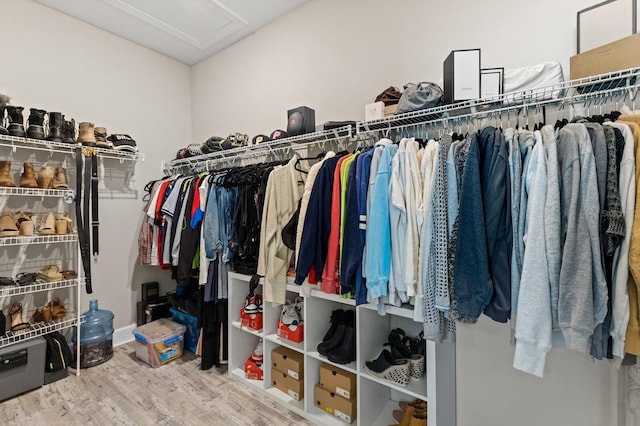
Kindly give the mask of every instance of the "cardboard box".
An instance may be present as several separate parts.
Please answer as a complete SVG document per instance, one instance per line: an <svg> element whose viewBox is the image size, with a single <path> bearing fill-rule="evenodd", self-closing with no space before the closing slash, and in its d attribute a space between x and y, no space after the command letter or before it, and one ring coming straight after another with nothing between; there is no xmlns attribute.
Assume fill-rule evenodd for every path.
<svg viewBox="0 0 640 426"><path fill-rule="evenodd" d="M302 354L292 350L283 346L280 346L272 350L271 356L272 368L285 373L295 380L301 380L304 376L304 358Z"/></svg>
<svg viewBox="0 0 640 426"><path fill-rule="evenodd" d="M392 116L396 113L398 108L398 104L392 104L394 105L389 105L384 107L384 117L387 117Z"/></svg>
<svg viewBox="0 0 640 426"><path fill-rule="evenodd" d="M370 121L384 118L384 114L385 106L384 102L380 101L378 102L370 103L365 105L365 121Z"/></svg>
<svg viewBox="0 0 640 426"><path fill-rule="evenodd" d="M294 325L290 326L283 324L279 319L277 324L278 328L278 332L277 333L279 337L289 340L296 343L299 343L303 341L304 333L304 325L302 324L295 326Z"/></svg>
<svg viewBox="0 0 640 426"><path fill-rule="evenodd" d="M263 380L263 370L262 365L258 365L253 359L249 358L245 363L244 367L245 377L246 379L255 380Z"/></svg>
<svg viewBox="0 0 640 426"><path fill-rule="evenodd" d="M320 368L320 386L332 393L339 395L347 399L355 399L356 395L356 375L326 363L323 363Z"/></svg>
<svg viewBox="0 0 640 426"><path fill-rule="evenodd" d="M302 400L304 396L304 381L302 375L300 380L296 380L287 374L272 367L271 374L271 381L272 385L294 399L298 401Z"/></svg>
<svg viewBox="0 0 640 426"><path fill-rule="evenodd" d="M346 399L323 388L320 384L316 384L314 388L314 402L315 406L335 416L348 423L353 423L356 418L356 408L357 404L356 399Z"/></svg>
<svg viewBox="0 0 640 426"><path fill-rule="evenodd" d="M246 314L242 308L240 314L241 327L248 328L257 331L263 329L263 313L251 314Z"/></svg>
<svg viewBox="0 0 640 426"><path fill-rule="evenodd" d="M445 104L449 104L468 100L479 99L481 92L481 81L480 77L481 69L481 60L480 49L470 49L466 50L453 50L446 59L443 65L444 95L444 100Z"/></svg>
<svg viewBox="0 0 640 426"><path fill-rule="evenodd" d="M637 53L640 49L640 33L633 35L571 57L570 60L570 77L572 80L615 71L636 67L640 67L640 57Z"/></svg>

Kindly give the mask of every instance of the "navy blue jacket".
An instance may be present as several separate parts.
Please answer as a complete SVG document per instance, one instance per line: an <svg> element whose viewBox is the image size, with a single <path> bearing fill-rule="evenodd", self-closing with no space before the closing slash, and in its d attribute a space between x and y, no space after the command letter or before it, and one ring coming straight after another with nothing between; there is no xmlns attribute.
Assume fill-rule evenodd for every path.
<svg viewBox="0 0 640 426"><path fill-rule="evenodd" d="M340 293L344 295L356 290L356 279L359 274L361 277L362 265L362 251L360 247L359 222L358 197L358 190L356 182L357 157L352 163L349 170L347 183L345 217L342 247L340 279Z"/></svg>

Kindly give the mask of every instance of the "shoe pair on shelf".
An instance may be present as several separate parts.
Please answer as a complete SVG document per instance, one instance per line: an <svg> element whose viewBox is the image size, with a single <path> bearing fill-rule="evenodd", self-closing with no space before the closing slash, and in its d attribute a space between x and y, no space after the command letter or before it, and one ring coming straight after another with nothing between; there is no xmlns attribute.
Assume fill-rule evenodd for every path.
<svg viewBox="0 0 640 426"><path fill-rule="evenodd" d="M400 409L392 411L394 420L398 422L398 425L407 426L427 426L427 402L417 399L412 401L400 401L399 404Z"/></svg>
<svg viewBox="0 0 640 426"><path fill-rule="evenodd" d="M55 168L48 166L42 166L36 179L33 162L25 162L23 165L23 172L20 179L20 187L27 188L56 189L69 189L67 172L66 168L62 167ZM11 161L0 161L0 186L5 187L17 187L11 175Z"/></svg>
<svg viewBox="0 0 640 426"><path fill-rule="evenodd" d="M251 358L259 367L263 364L263 340L261 337L256 347L252 353Z"/></svg>
<svg viewBox="0 0 640 426"><path fill-rule="evenodd" d="M33 214L29 212L14 212L12 213L3 213L0 217L0 237L27 236L32 236L34 232ZM48 213L44 218L40 220L40 225L38 231L38 235L65 235L73 231L72 222L71 218L66 214L62 214L57 217L52 213Z"/></svg>
<svg viewBox="0 0 640 426"><path fill-rule="evenodd" d="M281 323L287 326L292 330L295 330L296 327L303 324L303 299L300 297L296 297L293 303L290 300L286 300L285 304L282 307L280 318Z"/></svg>
<svg viewBox="0 0 640 426"><path fill-rule="evenodd" d="M333 311L331 316L329 329L323 338L323 340L317 347L318 352L333 362L340 364L346 364L356 360L356 341L355 318L355 311L338 309Z"/></svg>
<svg viewBox="0 0 640 426"><path fill-rule="evenodd" d="M35 322L43 322L47 323L53 320L53 321L60 320L64 319L67 313L66 309L59 299L60 298L55 297L50 302L43 306L38 307L34 312L32 317Z"/></svg>
<svg viewBox="0 0 640 426"><path fill-rule="evenodd" d="M263 312L263 298L262 294L250 294L245 298L244 313L249 314L257 314Z"/></svg>
<svg viewBox="0 0 640 426"><path fill-rule="evenodd" d="M420 381L424 378L425 370L425 355L426 343L422 337L423 334L416 338L409 338L402 329L398 328L391 331L389 335L388 342L383 346L389 346L390 350L384 349L375 360L365 362L365 369L370 375L392 382L401 386L406 386L410 380Z"/></svg>

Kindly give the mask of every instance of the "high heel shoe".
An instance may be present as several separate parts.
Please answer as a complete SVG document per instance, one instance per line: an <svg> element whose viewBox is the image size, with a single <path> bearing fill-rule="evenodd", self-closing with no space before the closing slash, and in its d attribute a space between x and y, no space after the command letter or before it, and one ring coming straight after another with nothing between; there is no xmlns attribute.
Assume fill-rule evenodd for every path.
<svg viewBox="0 0 640 426"><path fill-rule="evenodd" d="M22 314L23 310L21 302L14 302L9 312L11 319L11 331L13 332L21 330L30 328L30 324L22 321Z"/></svg>

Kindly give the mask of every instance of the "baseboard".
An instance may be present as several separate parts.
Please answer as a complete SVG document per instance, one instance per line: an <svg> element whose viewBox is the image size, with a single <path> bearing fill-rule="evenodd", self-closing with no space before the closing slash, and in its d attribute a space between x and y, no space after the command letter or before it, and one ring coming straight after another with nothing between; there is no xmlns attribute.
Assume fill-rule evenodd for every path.
<svg viewBox="0 0 640 426"><path fill-rule="evenodd" d="M137 326L135 323L114 330L113 339L113 345L114 347L128 343L134 340L133 331Z"/></svg>

